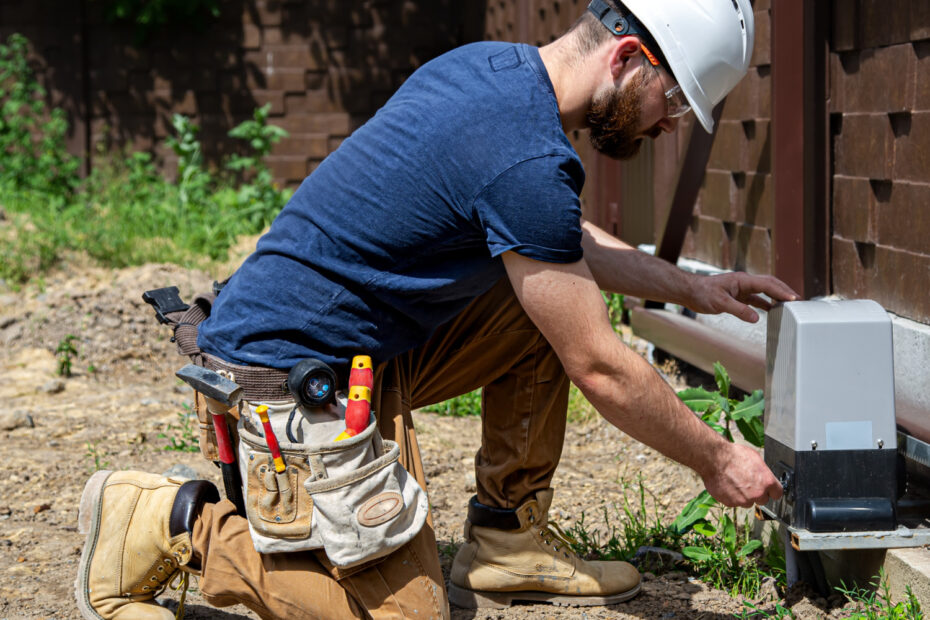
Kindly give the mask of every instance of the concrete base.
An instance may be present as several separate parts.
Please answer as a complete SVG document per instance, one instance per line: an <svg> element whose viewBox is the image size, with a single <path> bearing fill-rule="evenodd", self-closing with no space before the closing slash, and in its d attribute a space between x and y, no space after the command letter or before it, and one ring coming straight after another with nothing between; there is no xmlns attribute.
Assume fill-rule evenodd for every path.
<svg viewBox="0 0 930 620"><path fill-rule="evenodd" d="M898 602L907 600L905 587L909 585L924 610L930 610L930 550L923 548L911 548L909 549L892 549L887 551L884 563L884 568L890 587L893 601Z"/></svg>

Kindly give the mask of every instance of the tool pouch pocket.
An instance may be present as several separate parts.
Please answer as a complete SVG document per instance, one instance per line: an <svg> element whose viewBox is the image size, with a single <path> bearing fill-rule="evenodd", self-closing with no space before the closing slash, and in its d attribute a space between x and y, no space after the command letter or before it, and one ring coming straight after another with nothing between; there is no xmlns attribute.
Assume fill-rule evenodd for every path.
<svg viewBox="0 0 930 620"><path fill-rule="evenodd" d="M204 396L200 392L194 391L194 407L199 423L199 444L201 453L203 457L211 461L219 461L217 441L211 415L208 410Z"/></svg>
<svg viewBox="0 0 930 620"><path fill-rule="evenodd" d="M239 422L239 464L243 479L246 513L255 549L262 553L316 550L322 550L335 567L346 568L385 556L412 539L425 523L428 511L427 495L399 463L399 449L396 443L382 439L372 416L368 427L356 436L339 441L333 441L345 426L337 408L335 415L311 414L307 418L320 417L319 423L301 424L298 432L289 424L295 417L294 403L265 403L269 408L269 417L286 465L285 471L277 473L261 428L247 412L254 409L254 403L245 408Z"/></svg>

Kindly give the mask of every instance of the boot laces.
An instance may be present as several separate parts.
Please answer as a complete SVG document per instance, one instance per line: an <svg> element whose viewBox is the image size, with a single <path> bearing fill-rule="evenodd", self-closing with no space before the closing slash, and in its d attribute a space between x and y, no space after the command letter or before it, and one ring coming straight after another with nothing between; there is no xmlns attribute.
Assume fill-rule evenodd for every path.
<svg viewBox="0 0 930 620"><path fill-rule="evenodd" d="M555 523L548 521L548 519L543 519L540 523L536 524L536 516L531 509L528 513L528 521L535 527L539 534L541 540L548 546L552 545L555 552L561 552L565 558L577 557L562 529Z"/></svg>

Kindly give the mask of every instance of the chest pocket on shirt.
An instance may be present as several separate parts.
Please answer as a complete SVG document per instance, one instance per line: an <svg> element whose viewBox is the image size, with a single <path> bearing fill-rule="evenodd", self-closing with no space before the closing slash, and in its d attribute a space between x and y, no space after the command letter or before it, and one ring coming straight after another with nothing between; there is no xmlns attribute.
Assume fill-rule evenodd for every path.
<svg viewBox="0 0 930 620"><path fill-rule="evenodd" d="M517 48L511 48L489 57L489 63L492 70L496 72L503 70L515 68L521 64L521 60L516 49Z"/></svg>

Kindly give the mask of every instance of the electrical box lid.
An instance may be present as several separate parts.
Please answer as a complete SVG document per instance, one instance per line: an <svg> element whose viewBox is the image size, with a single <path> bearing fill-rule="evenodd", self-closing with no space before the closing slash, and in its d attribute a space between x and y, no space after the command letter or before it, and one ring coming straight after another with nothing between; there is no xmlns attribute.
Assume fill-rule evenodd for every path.
<svg viewBox="0 0 930 620"><path fill-rule="evenodd" d="M870 300L818 300L780 303L769 313L767 330L766 399L765 433L792 450L895 449L894 382L891 316L877 303Z"/></svg>

